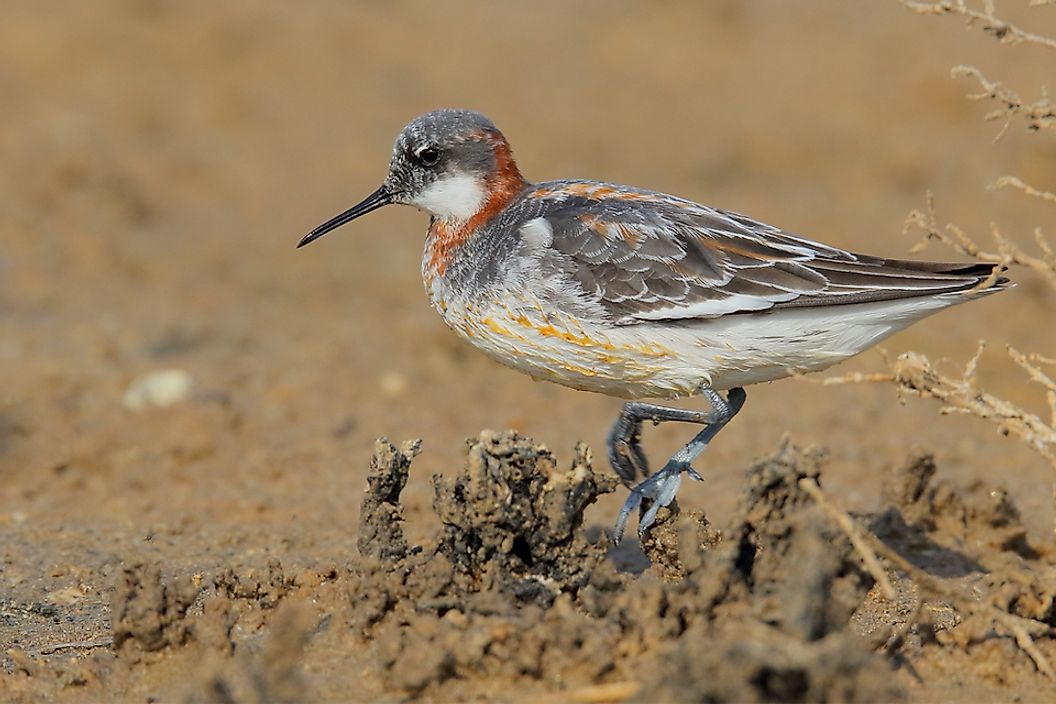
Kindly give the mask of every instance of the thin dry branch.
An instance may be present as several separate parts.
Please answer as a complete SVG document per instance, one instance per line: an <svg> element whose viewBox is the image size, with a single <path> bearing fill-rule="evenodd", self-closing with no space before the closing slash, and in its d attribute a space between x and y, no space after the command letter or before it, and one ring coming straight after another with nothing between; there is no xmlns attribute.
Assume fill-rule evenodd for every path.
<svg viewBox="0 0 1056 704"><path fill-rule="evenodd" d="M897 594L879 560L860 530L848 514L834 503L823 491L815 479L805 477L799 480L799 486L806 492L826 511L848 538L854 548L861 557L867 569L877 583L884 597L892 602L896 600Z"/></svg>
<svg viewBox="0 0 1056 704"><path fill-rule="evenodd" d="M52 654L61 650L78 649L92 649L113 646L113 639L111 636L104 636L99 638L54 644L42 647L36 653L42 655Z"/></svg>
<svg viewBox="0 0 1056 704"><path fill-rule="evenodd" d="M1026 371L1032 380L1046 388L1046 396L1050 413L1049 425L1056 429L1056 382L1037 365L1042 364L1052 364L1056 361L1037 354L1025 355L1009 346L1008 351L1014 362Z"/></svg>
<svg viewBox="0 0 1056 704"><path fill-rule="evenodd" d="M1056 49L1056 39L1035 34L1008 23L997 16L995 3L991 0L983 0L978 8L970 7L965 0L940 0L936 2L922 2L911 0L901 0L902 4L909 9L919 14L940 15L953 15L962 17L970 29L980 25L984 32L991 34L1002 43L1011 45L1030 44ZM1053 0L1034 0L1033 4L1046 4Z"/></svg>
<svg viewBox="0 0 1056 704"><path fill-rule="evenodd" d="M910 352L900 355L886 374L854 375L827 378L824 383L829 384L873 382L895 383L900 393L926 398L932 398L942 402L941 414L957 413L973 415L997 424L1002 434L1015 436L1037 452L1056 469L1056 390L1051 379L1026 356L1013 349L1009 350L1012 358L1030 374L1032 379L1046 387L1053 418L1050 422L1011 403L980 389L975 375L977 361L984 346L980 343L979 348L959 379L943 375L928 358L918 353Z"/></svg>
<svg viewBox="0 0 1056 704"><path fill-rule="evenodd" d="M919 253L933 240L939 241L955 251L983 262L999 264L1003 266L1017 265L1026 267L1042 275L1052 287L1056 289L1056 252L1039 229L1035 229L1034 238L1041 254L1037 256L1029 254L1002 234L995 224L991 223L991 235L997 247L997 252L985 251L959 227L951 223L941 226L936 217L933 194L927 192L925 210L916 209L910 212L905 222L904 231L908 233L915 228L923 231L923 238L910 249L911 253Z"/></svg>
<svg viewBox="0 0 1056 704"><path fill-rule="evenodd" d="M641 690L641 683L634 681L619 681L585 686L573 691L570 696L571 701L586 704L601 704L609 702L620 702L631 699Z"/></svg>
<svg viewBox="0 0 1056 704"><path fill-rule="evenodd" d="M1049 202L1056 203L1056 193L1035 188L1025 183L1017 177L1013 176L1003 176L988 187L992 190L1008 187L1016 188L1029 196L1036 197Z"/></svg>
<svg viewBox="0 0 1056 704"><path fill-rule="evenodd" d="M989 100L998 103L999 107L986 114L984 120L997 120L1004 119L1004 123L995 138L995 143L1005 134L1013 119L1019 117L1027 121L1027 130L1038 131L1045 129L1056 129L1056 106L1049 100L1046 89L1041 87L1041 97L1033 103L1027 103L1016 93L999 82L989 80L976 66L958 65L951 68L951 75L955 78L967 76L976 79L982 88L981 92L969 94L969 99L978 101Z"/></svg>
<svg viewBox="0 0 1056 704"><path fill-rule="evenodd" d="M833 385L857 383L888 383L894 380L892 373L882 372L862 373L858 372L851 372L835 377L825 377L820 380L821 385ZM804 375L800 378L812 382L818 380L814 377Z"/></svg>

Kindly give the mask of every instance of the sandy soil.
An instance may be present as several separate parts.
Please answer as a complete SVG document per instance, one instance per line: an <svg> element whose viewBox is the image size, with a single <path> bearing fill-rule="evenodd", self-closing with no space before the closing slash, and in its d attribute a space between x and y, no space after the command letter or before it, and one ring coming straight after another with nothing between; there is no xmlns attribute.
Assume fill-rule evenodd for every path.
<svg viewBox="0 0 1056 704"><path fill-rule="evenodd" d="M975 418L940 416L932 403L899 401L889 386L819 386L797 379L749 389L747 407L698 464L707 482L689 484L649 539L609 550L605 535L626 493L597 454L619 402L531 381L492 363L453 337L429 308L417 272L425 219L414 211L385 210L301 252L292 249L301 234L377 187L397 130L418 112L452 104L484 110L504 129L528 178L590 177L639 184L741 211L837 246L902 257L916 240L901 233L904 216L934 190L940 214L985 237L991 219L1018 238L1045 221L1044 205L984 187L1006 172L1051 185L1056 146L1013 126L1001 143L949 66L973 62L1032 98L1055 67L1043 51L999 44L950 20L914 16L893 2L533 3L531 10L500 3L223 3L140 0L42 3L14 0L0 23L0 580L0 700L27 701L555 700L947 700L971 695L992 700L1051 701L1051 686L1006 631L892 571L898 598L884 599L845 536L800 484L818 475L826 492L914 565L963 599L994 598L1004 613L1056 626L1052 470L1027 449ZM1016 290L946 313L889 341L892 354L911 348L963 364L981 336L992 341L980 374L988 389L1043 412L1043 401L999 349L1056 350L1056 297L1030 274L1015 271ZM148 373L179 369L192 384L179 404L129 409L125 393ZM647 450L660 457L686 439L686 427L648 429ZM1051 10L1011 12L1041 18L1036 29L1056 33ZM866 354L840 370L877 370L880 355ZM1035 632L1037 649L1056 662L1056 640Z"/></svg>

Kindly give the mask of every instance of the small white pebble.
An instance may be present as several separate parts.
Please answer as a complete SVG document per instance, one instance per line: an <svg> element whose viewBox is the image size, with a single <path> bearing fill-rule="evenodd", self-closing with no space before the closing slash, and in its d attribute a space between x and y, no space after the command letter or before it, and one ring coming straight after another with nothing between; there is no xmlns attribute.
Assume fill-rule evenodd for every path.
<svg viewBox="0 0 1056 704"><path fill-rule="evenodd" d="M408 390L409 383L405 375L395 371L389 371L382 374L379 379L379 384L382 392L389 396L395 397L403 394Z"/></svg>
<svg viewBox="0 0 1056 704"><path fill-rule="evenodd" d="M10 513L11 520L16 524L22 524L28 519L28 515L22 511L17 510Z"/></svg>
<svg viewBox="0 0 1056 704"><path fill-rule="evenodd" d="M151 406L166 407L182 401L189 397L193 382L190 374L183 370L171 369L150 372L136 379L128 388L123 397L123 402L126 408L133 411L139 411Z"/></svg>

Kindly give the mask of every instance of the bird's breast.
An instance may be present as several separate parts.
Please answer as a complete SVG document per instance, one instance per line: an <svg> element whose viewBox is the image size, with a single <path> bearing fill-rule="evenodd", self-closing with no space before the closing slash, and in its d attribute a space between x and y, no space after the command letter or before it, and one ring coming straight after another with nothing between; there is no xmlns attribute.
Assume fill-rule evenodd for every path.
<svg viewBox="0 0 1056 704"><path fill-rule="evenodd" d="M443 278L455 261L459 251L473 233L467 224L452 224L435 218L430 225L425 244L422 265L423 278L428 282L435 278Z"/></svg>

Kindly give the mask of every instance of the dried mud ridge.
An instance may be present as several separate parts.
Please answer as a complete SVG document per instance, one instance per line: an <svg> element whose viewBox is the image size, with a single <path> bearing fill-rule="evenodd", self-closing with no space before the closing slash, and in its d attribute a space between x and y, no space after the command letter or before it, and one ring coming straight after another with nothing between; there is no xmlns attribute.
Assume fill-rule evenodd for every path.
<svg viewBox="0 0 1056 704"><path fill-rule="evenodd" d="M639 576L616 571L605 533L589 540L582 521L586 507L617 486L614 477L594 471L588 448L578 445L570 464L559 463L547 448L512 432L485 432L469 443L465 468L451 480L435 476L433 507L442 528L426 546L408 545L399 500L420 444L377 441L357 535L360 558L290 574L274 559L266 567L228 568L213 576L164 577L155 565L131 564L119 578L112 605L113 647L83 661L75 673L20 652L15 667L26 692L31 681L59 690L118 682L171 657L188 654L195 674L186 685L187 699L238 702L296 701L321 697L301 671L306 659L331 654L333 666L352 660L369 675L354 696L516 699L557 689L579 701L878 701L902 697L895 669L956 653L1000 678L1035 676L1034 664L992 620L931 597L905 573L886 567L899 595L893 602L882 597L847 535L801 485L818 479L823 454L787 444L747 469L743 496L731 521L719 532L700 515L666 511L642 546L654 565ZM1052 654L1056 607L1052 561L1031 548L1014 506L1002 492L982 485L959 491L935 480L932 458L918 454L898 472L881 513L855 520L916 567L977 603L984 602L1029 624L1034 646Z"/></svg>

